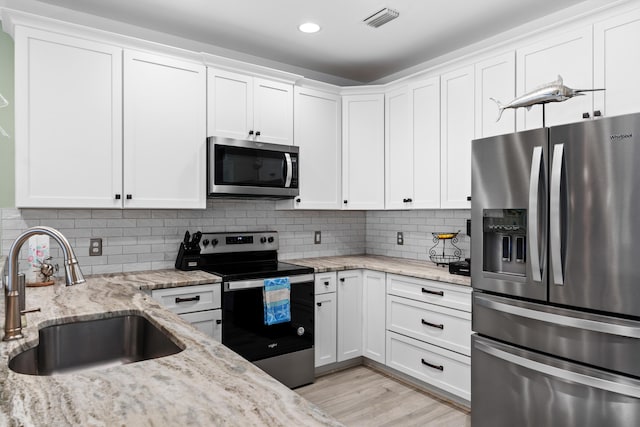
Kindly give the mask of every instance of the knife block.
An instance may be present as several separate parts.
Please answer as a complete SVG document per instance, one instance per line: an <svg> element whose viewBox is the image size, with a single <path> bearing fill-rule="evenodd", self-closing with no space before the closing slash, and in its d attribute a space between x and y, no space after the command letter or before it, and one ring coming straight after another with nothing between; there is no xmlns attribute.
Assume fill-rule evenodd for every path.
<svg viewBox="0 0 640 427"><path fill-rule="evenodd" d="M200 250L199 246L195 247L191 246L187 246L184 242L181 242L175 264L175 268L184 271L195 270L199 268Z"/></svg>

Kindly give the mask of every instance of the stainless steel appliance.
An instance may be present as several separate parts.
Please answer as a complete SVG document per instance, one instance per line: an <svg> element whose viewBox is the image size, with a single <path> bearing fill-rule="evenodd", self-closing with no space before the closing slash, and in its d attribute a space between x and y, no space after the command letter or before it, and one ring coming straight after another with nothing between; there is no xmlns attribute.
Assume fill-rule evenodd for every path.
<svg viewBox="0 0 640 427"><path fill-rule="evenodd" d="M475 140L472 144L472 218L475 233L472 240L473 330L477 333L472 336L472 425L477 426L623 426L640 425L640 365L637 360L640 349L640 271L636 249L640 241L640 131L640 113Z"/></svg>
<svg viewBox="0 0 640 427"><path fill-rule="evenodd" d="M221 196L287 198L293 198L299 194L298 182L299 170L299 147L266 143L250 140L241 140L218 137L209 137L207 144L208 195L212 197Z"/></svg>
<svg viewBox="0 0 640 427"><path fill-rule="evenodd" d="M196 232L190 242L187 236L181 246L186 246L188 250L179 252L175 267L186 270L200 269L222 277L222 343L259 367L290 388L301 386L314 382L314 269L277 261L277 252L279 244L277 231L263 232L208 233ZM264 279L288 276L291 287L290 294L291 322L265 326L263 295Z"/></svg>

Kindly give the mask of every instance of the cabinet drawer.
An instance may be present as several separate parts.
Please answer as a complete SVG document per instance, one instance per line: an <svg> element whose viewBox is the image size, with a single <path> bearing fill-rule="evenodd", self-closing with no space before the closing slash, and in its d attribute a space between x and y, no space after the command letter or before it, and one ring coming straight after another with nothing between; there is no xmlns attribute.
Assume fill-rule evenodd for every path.
<svg viewBox="0 0 640 427"><path fill-rule="evenodd" d="M471 312L471 288L463 286L448 284L431 280L419 279L399 275L387 274L387 293L393 295L409 298L420 301L426 302L464 311Z"/></svg>
<svg viewBox="0 0 640 427"><path fill-rule="evenodd" d="M200 331L220 342L221 342L222 332L222 316L221 309L214 310L200 311L199 312L179 314L179 317L186 321Z"/></svg>
<svg viewBox="0 0 640 427"><path fill-rule="evenodd" d="M329 272L325 273L315 273L315 293L316 295L333 292L336 292L336 272Z"/></svg>
<svg viewBox="0 0 640 427"><path fill-rule="evenodd" d="M471 314L467 312L393 296L387 296L387 329L395 332L470 356Z"/></svg>
<svg viewBox="0 0 640 427"><path fill-rule="evenodd" d="M191 312L215 309L221 307L221 285L219 284L200 285L172 288L153 290L151 294L154 299L173 312L179 314Z"/></svg>
<svg viewBox="0 0 640 427"><path fill-rule="evenodd" d="M464 399L470 400L471 364L470 357L465 356L400 335L388 330L386 334L387 346L386 364L388 366Z"/></svg>

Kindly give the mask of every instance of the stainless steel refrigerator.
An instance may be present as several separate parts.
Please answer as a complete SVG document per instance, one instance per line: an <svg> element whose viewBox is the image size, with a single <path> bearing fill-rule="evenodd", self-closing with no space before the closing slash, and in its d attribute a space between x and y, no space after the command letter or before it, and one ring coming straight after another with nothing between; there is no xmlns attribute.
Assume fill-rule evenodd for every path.
<svg viewBox="0 0 640 427"><path fill-rule="evenodd" d="M640 113L474 140L472 146L472 225L474 230L471 243L473 300L472 323L472 426L483 426L640 426Z"/></svg>

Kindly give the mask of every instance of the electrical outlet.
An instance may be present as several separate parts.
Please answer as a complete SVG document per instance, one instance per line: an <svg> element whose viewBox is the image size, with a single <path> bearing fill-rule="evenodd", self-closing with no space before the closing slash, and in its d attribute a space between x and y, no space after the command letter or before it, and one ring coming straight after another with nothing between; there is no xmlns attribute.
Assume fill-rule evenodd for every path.
<svg viewBox="0 0 640 427"><path fill-rule="evenodd" d="M403 232L397 232L397 245L403 245L404 243Z"/></svg>
<svg viewBox="0 0 640 427"><path fill-rule="evenodd" d="M314 244L321 244L321 231L315 231L314 234Z"/></svg>
<svg viewBox="0 0 640 427"><path fill-rule="evenodd" d="M102 239L100 238L90 238L89 256L101 256L102 254Z"/></svg>

